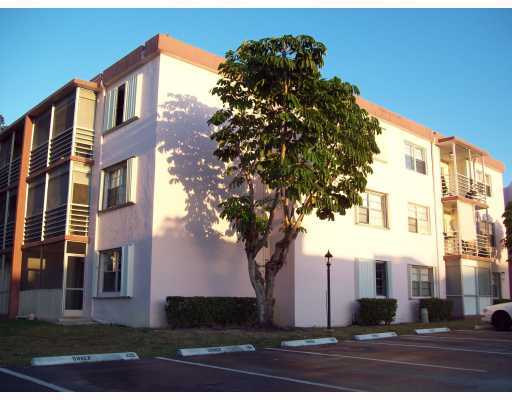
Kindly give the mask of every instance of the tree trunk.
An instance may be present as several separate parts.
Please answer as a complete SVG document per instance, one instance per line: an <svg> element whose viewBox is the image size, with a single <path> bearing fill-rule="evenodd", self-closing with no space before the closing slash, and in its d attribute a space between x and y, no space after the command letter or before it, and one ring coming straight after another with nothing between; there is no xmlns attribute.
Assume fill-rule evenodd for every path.
<svg viewBox="0 0 512 400"><path fill-rule="evenodd" d="M255 292L256 297L258 321L259 325L266 327L270 327L274 325L274 290L275 278L277 274L281 269L285 263L290 245L298 234L295 232L290 235L286 235L276 244L274 252L269 260L264 266L264 277L258 269L259 265L256 261L256 254L249 251L246 252L247 256L250 280Z"/></svg>

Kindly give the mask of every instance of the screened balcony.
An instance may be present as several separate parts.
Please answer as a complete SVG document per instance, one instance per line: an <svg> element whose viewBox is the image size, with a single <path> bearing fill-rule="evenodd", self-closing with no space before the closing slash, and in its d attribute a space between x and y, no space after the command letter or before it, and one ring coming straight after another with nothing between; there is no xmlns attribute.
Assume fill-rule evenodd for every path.
<svg viewBox="0 0 512 400"><path fill-rule="evenodd" d="M490 194L490 176L486 174L484 158L486 154L454 138L446 138L439 141L441 156L441 177L442 195L444 199L459 198L470 200L478 203L479 207L486 207L487 198Z"/></svg>

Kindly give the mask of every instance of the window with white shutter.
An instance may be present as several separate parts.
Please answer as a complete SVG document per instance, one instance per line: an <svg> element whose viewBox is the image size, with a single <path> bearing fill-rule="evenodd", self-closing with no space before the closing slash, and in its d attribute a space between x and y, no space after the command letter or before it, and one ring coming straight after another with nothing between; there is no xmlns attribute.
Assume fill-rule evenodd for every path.
<svg viewBox="0 0 512 400"><path fill-rule="evenodd" d="M104 250L100 251L96 257L97 263L94 267L93 286L93 295L103 297L133 297L134 261L134 243L117 248Z"/></svg>
<svg viewBox="0 0 512 400"><path fill-rule="evenodd" d="M389 263L385 261L366 259L358 259L356 262L356 294L357 298L386 298L390 296L391 287L390 284L390 272Z"/></svg>
<svg viewBox="0 0 512 400"><path fill-rule="evenodd" d="M105 103L103 127L103 131L106 132L112 129L136 118L140 117L140 101L142 74L133 74L124 81L121 82L116 86L107 91L105 97Z"/></svg>
<svg viewBox="0 0 512 400"><path fill-rule="evenodd" d="M137 181L137 156L132 158L106 168L101 171L101 176L99 204L99 210L105 210L117 208L124 205L136 203Z"/></svg>

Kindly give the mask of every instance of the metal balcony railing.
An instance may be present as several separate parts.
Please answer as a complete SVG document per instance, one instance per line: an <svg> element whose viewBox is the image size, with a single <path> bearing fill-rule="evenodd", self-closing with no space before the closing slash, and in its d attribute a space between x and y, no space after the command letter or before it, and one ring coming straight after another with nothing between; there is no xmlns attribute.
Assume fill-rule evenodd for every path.
<svg viewBox="0 0 512 400"><path fill-rule="evenodd" d="M59 135L52 138L50 148L50 164L51 164L63 158L65 158L71 155L73 130L74 129L70 128Z"/></svg>
<svg viewBox="0 0 512 400"><path fill-rule="evenodd" d="M89 214L89 205L71 204L68 231L71 235L87 236L88 232Z"/></svg>
<svg viewBox="0 0 512 400"><path fill-rule="evenodd" d="M4 248L12 248L14 240L14 233L15 223L14 221L10 221L5 224L5 237Z"/></svg>
<svg viewBox="0 0 512 400"><path fill-rule="evenodd" d="M18 157L12 160L10 168L9 185L14 185L18 183L19 179L21 163L21 159L22 158Z"/></svg>
<svg viewBox="0 0 512 400"><path fill-rule="evenodd" d="M29 166L29 175L36 171L44 168L47 166L48 142L42 145L31 151Z"/></svg>
<svg viewBox="0 0 512 400"><path fill-rule="evenodd" d="M93 158L94 131L88 130L81 128L76 128L74 154L81 157L89 159Z"/></svg>
<svg viewBox="0 0 512 400"><path fill-rule="evenodd" d="M442 191L443 197L452 196L460 196L485 203L486 201L486 188L484 183L480 182L476 182L472 179L462 174L457 173L455 176L457 181L455 182L450 175L442 175L441 177Z"/></svg>
<svg viewBox="0 0 512 400"><path fill-rule="evenodd" d="M41 212L25 218L25 223L24 238L24 242L28 242L39 241L42 239L42 233L43 213Z"/></svg>
<svg viewBox="0 0 512 400"><path fill-rule="evenodd" d="M481 234L476 234L476 240L467 240L461 239L458 233L454 232L449 234L445 233L445 255L463 255L483 257L486 258L490 258L492 254L492 247L489 235Z"/></svg>
<svg viewBox="0 0 512 400"><path fill-rule="evenodd" d="M45 239L49 237L64 235L66 230L67 204L64 204L59 206L45 212L44 235Z"/></svg>

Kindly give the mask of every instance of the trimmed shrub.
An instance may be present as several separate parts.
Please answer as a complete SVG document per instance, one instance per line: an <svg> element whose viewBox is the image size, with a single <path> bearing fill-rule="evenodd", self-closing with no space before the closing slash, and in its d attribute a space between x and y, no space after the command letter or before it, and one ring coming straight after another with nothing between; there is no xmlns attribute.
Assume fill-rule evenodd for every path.
<svg viewBox="0 0 512 400"><path fill-rule="evenodd" d="M429 298L427 299L421 299L419 305L419 313L423 307L428 309L429 322L446 321L452 318L452 314L453 304L451 300L436 298Z"/></svg>
<svg viewBox="0 0 512 400"><path fill-rule="evenodd" d="M397 299L384 299L362 298L358 300L359 304L358 321L359 325L377 325L383 322L388 325L394 320L397 308Z"/></svg>
<svg viewBox="0 0 512 400"><path fill-rule="evenodd" d="M256 299L247 297L189 297L169 296L166 300L166 312L168 324L172 328L182 328L226 326L246 326L255 324L257 321L257 316Z"/></svg>
<svg viewBox="0 0 512 400"><path fill-rule="evenodd" d="M493 305L505 303L512 302L512 299L493 299Z"/></svg>

